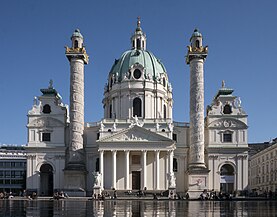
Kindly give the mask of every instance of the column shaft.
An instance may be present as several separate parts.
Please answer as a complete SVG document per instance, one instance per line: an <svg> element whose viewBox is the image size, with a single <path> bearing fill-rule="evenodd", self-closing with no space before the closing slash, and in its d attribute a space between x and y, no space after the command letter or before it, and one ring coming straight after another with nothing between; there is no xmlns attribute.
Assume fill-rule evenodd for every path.
<svg viewBox="0 0 277 217"><path fill-rule="evenodd" d="M190 61L190 144L190 167L205 167L204 156L204 75L203 68L204 60L200 58L195 58Z"/></svg>
<svg viewBox="0 0 277 217"><path fill-rule="evenodd" d="M159 154L160 152L159 151L155 151L155 155L156 169L156 190L159 190L159 174L160 170L159 159Z"/></svg>
<svg viewBox="0 0 277 217"><path fill-rule="evenodd" d="M146 168L147 164L147 151L143 150L142 152L142 156L143 162L142 161L143 165L142 163L143 177L143 187L147 187L147 166Z"/></svg>
<svg viewBox="0 0 277 217"><path fill-rule="evenodd" d="M116 188L116 157L117 151L115 150L113 150L112 153L113 166L112 175L112 186L115 190Z"/></svg>
<svg viewBox="0 0 277 217"><path fill-rule="evenodd" d="M104 152L102 149L100 152L100 156L99 160L100 162L100 166L99 170L100 168L101 180L102 178L101 183L101 188L104 189Z"/></svg>
<svg viewBox="0 0 277 217"><path fill-rule="evenodd" d="M129 188L129 155L130 151L125 151L125 163L126 167L125 176L125 189L128 190Z"/></svg>

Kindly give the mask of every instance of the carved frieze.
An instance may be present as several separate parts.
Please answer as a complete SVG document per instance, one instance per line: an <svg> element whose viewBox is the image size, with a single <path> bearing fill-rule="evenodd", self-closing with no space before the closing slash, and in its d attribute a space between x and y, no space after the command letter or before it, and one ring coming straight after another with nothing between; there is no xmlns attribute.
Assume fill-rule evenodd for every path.
<svg viewBox="0 0 277 217"><path fill-rule="evenodd" d="M59 120L49 117L43 117L32 121L32 122L28 124L28 127L47 128L58 127L60 127L64 126L64 123L63 123Z"/></svg>

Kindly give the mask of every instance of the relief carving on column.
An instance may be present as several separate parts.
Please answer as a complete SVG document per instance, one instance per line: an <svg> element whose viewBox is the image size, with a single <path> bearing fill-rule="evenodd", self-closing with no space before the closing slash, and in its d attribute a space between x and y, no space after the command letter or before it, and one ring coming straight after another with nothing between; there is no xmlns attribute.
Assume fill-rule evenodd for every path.
<svg viewBox="0 0 277 217"><path fill-rule="evenodd" d="M190 138L191 142L190 147L190 163L204 163L204 93L203 66L202 62L198 61L196 62L191 62L190 68L191 67L190 98Z"/></svg>
<svg viewBox="0 0 277 217"><path fill-rule="evenodd" d="M77 72L77 73L85 71L84 70L84 64L82 62L74 61L72 65L71 63L71 72Z"/></svg>

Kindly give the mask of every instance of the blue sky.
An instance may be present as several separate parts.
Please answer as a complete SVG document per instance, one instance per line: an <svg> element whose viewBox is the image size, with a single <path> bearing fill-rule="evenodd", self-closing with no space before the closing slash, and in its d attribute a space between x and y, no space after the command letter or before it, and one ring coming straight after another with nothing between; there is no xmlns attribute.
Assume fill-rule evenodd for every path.
<svg viewBox="0 0 277 217"><path fill-rule="evenodd" d="M102 102L104 85L107 80L107 76L115 58L119 58L124 51L130 48L130 37L135 29L137 16L141 17L142 27L147 36L147 49L153 52L164 64L173 87L174 99L174 120L189 122L189 68L185 63L186 47L189 43L189 39L195 27L199 28L204 37L204 45L209 45L209 54L205 64L205 105L209 104L220 87L222 79L226 81L226 86L235 89L234 95L240 96L244 110L248 113L249 133L249 142L262 142L277 137L276 131L277 115L276 84L277 72L276 68L277 54L277 22L277 1L237 0L229 1L217 0L209 1L205 0L193 1L178 0L174 1L164 0L146 0L136 1L132 0L74 1L70 0L64 1L11 0L2 2L0 16L1 66L0 95L1 99L0 114L0 144L25 144L27 140L27 113L32 105L33 97L41 94L40 89L48 86L49 79L53 79L56 90L62 95L64 103L69 104L69 64L64 53L64 45L70 45L70 37L75 28L79 28L84 37L87 51L90 56L90 61L85 70L85 122L94 122L100 120L103 116Z"/></svg>

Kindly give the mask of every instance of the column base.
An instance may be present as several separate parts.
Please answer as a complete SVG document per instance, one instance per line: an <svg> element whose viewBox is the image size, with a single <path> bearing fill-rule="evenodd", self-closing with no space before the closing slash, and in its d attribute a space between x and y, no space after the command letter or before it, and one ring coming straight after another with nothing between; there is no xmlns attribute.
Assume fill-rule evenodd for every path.
<svg viewBox="0 0 277 217"><path fill-rule="evenodd" d="M211 171L206 168L196 167L190 167L188 171L187 170L188 178L188 190L189 198L192 199L198 199L203 191L208 189L208 173Z"/></svg>
<svg viewBox="0 0 277 217"><path fill-rule="evenodd" d="M68 194L68 196L75 197L82 197L86 196L86 176L87 172L83 170L70 170L66 169L65 171L64 169L64 192Z"/></svg>

